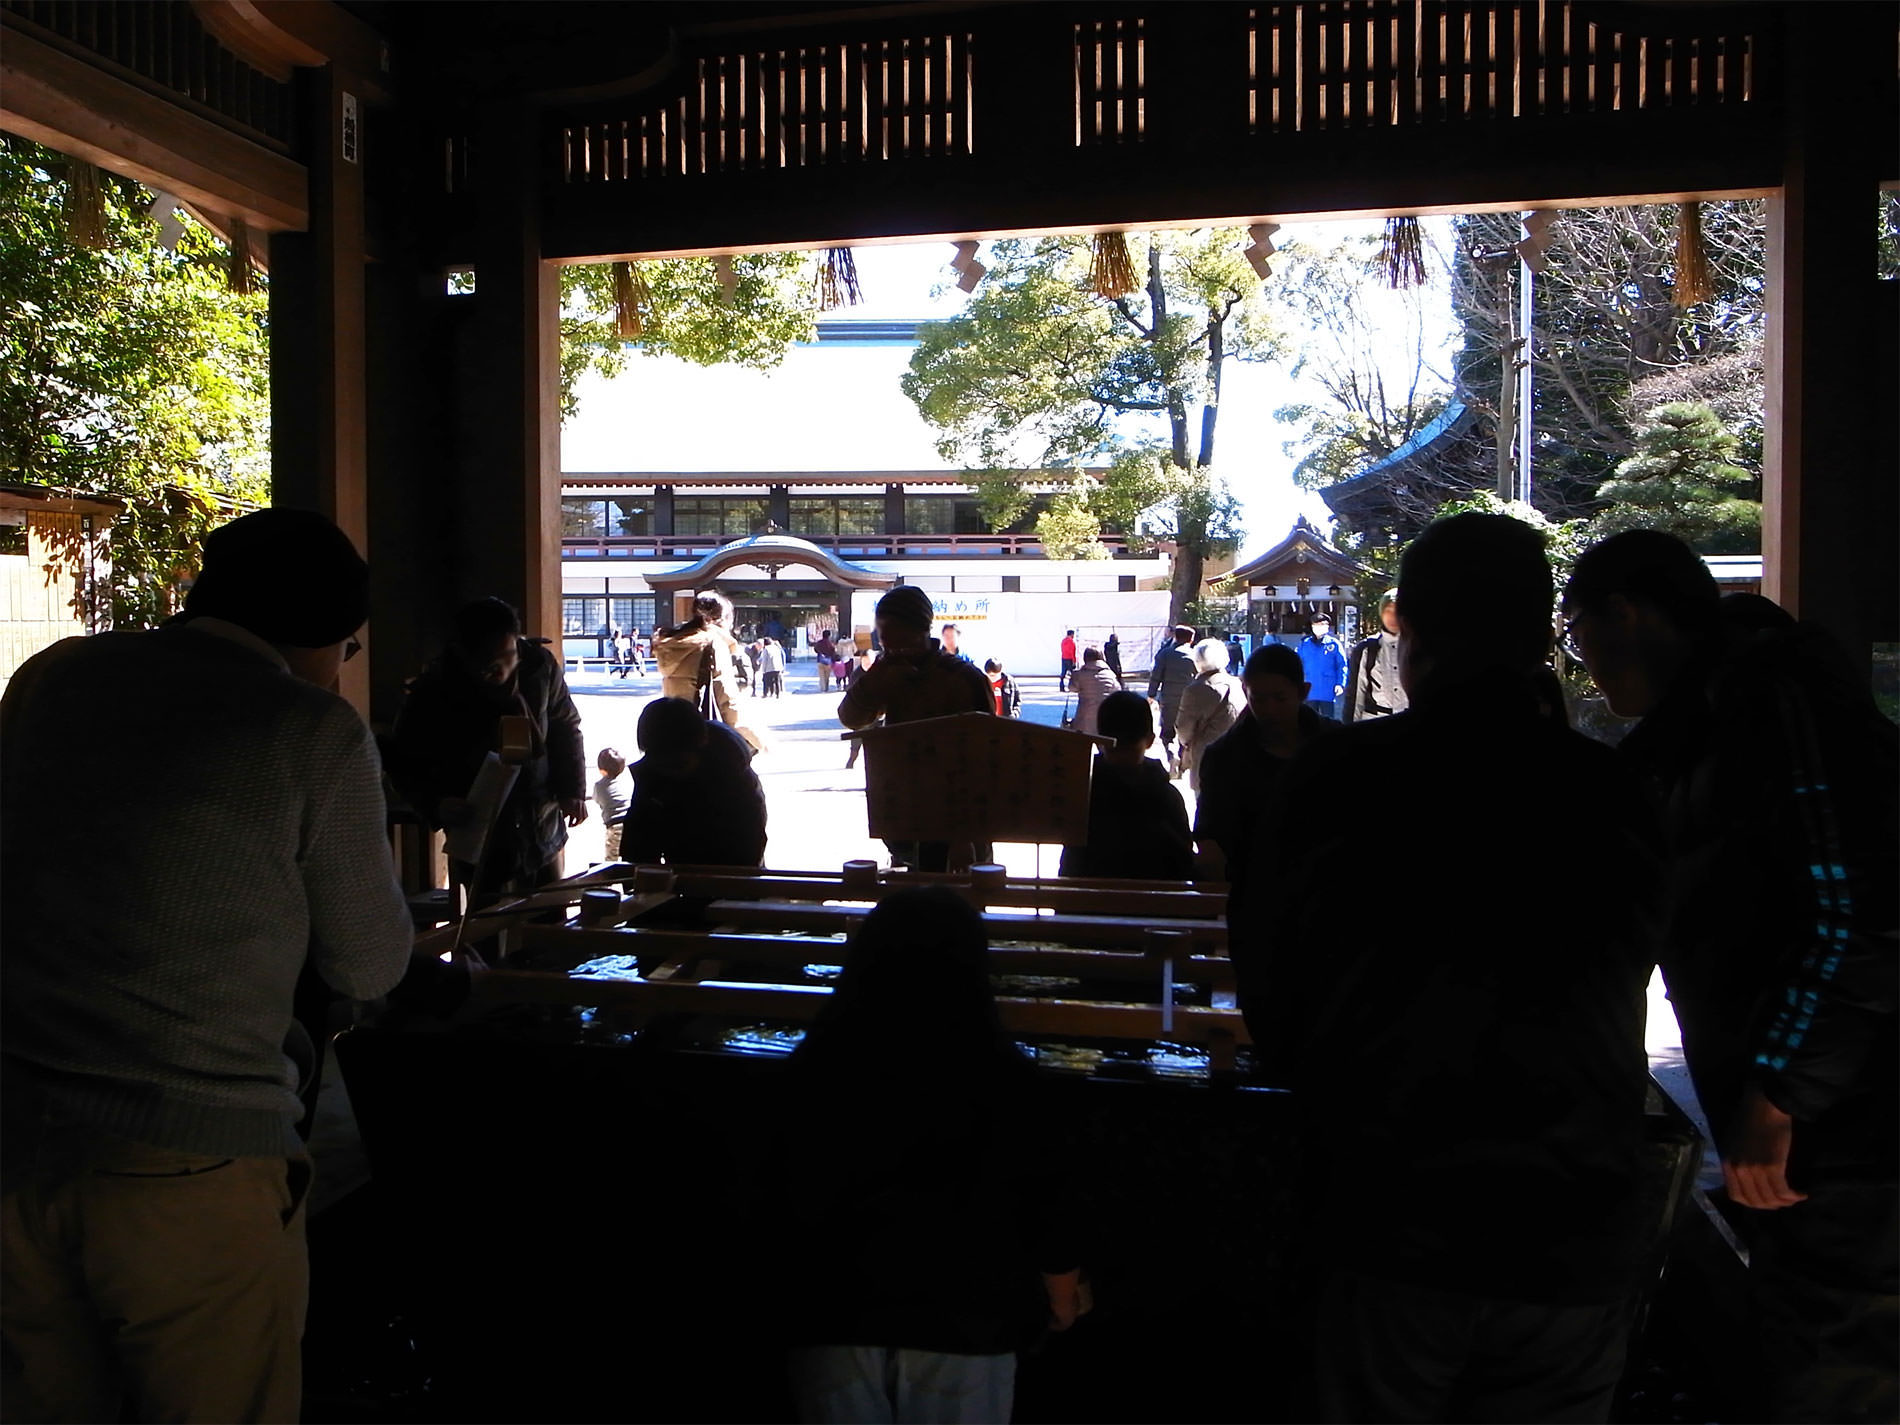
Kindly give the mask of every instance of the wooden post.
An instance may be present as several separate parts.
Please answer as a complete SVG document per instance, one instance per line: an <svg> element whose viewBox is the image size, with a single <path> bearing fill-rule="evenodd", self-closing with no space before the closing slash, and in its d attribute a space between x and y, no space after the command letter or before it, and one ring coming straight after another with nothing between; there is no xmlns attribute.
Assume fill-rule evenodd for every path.
<svg viewBox="0 0 1900 1425"><path fill-rule="evenodd" d="M318 510L334 519L367 558L374 559L368 540L365 307L365 223L361 84L334 65L298 72L303 110L309 133L309 230L272 235L271 335L273 504ZM368 712L369 662L375 651L365 630L366 655L344 666L340 691L361 711Z"/></svg>
<svg viewBox="0 0 1900 1425"><path fill-rule="evenodd" d="M1857 666L1866 668L1874 640L1893 640L1900 597L1893 532L1898 514L1891 390L1876 385L1881 347L1893 349L1892 302L1876 279L1874 196L1893 159L1888 86L1838 83L1840 56L1876 52L1883 23L1891 47L1891 16L1881 8L1828 4L1785 8L1787 34L1782 56L1788 87L1784 187L1768 200L1766 375L1763 527L1764 593L1804 619L1818 621L1843 641Z"/></svg>
<svg viewBox="0 0 1900 1425"><path fill-rule="evenodd" d="M520 607L526 633L558 639L561 631L559 541L559 289L557 269L541 259L541 161L537 112L526 102L491 105L480 129L474 335L463 370L471 399L460 408L469 439L463 448L464 484L457 497L465 514L458 533L458 595L465 598L495 593Z"/></svg>

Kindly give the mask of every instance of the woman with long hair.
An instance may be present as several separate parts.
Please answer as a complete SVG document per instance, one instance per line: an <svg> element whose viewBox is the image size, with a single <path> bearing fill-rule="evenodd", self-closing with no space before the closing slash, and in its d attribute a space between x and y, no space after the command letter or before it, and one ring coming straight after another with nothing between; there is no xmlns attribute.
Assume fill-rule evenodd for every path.
<svg viewBox="0 0 1900 1425"><path fill-rule="evenodd" d="M692 702L708 715L731 726L737 726L735 660L740 657L739 646L730 629L732 604L716 591L703 591L695 597L692 617L680 625L656 629L651 648L662 677L661 696Z"/></svg>
<svg viewBox="0 0 1900 1425"><path fill-rule="evenodd" d="M981 918L964 898L940 886L899 890L884 898L855 934L835 992L792 1059L788 1189L798 1233L790 1266L801 1289L799 1339L790 1365L801 1418L810 1421L976 1422L1009 1420L1017 1350L1073 1323L1079 1279L1035 1125L1028 1120L1034 1068L1001 1027L988 975L987 942Z"/></svg>

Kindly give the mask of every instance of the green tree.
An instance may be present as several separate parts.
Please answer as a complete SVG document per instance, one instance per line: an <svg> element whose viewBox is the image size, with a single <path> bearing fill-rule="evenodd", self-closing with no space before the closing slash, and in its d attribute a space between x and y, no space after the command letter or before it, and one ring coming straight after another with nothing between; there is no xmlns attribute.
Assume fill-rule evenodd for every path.
<svg viewBox="0 0 1900 1425"><path fill-rule="evenodd" d="M1592 534L1598 538L1634 528L1658 529L1676 535L1704 554L1748 553L1760 549L1759 481L1750 471L1734 463L1740 442L1707 404L1680 401L1655 408L1635 433L1636 452L1618 464L1614 476L1599 488L1598 497L1609 504L1591 523Z"/></svg>
<svg viewBox="0 0 1900 1425"><path fill-rule="evenodd" d="M1204 561L1236 544L1238 505L1214 470L1221 378L1226 361L1274 356L1278 348L1257 280L1241 254L1246 239L1238 229L1129 235L1130 252L1143 287L1124 298L1102 299L1090 281L1091 240L1081 236L998 241L985 255L989 270L961 317L925 327L902 388L939 435L938 450L975 471L1069 466L1107 458L1110 471L1086 502L1103 527L1149 531L1174 550L1173 619L1199 595Z"/></svg>
<svg viewBox="0 0 1900 1425"><path fill-rule="evenodd" d="M1079 480L1066 491L1054 497L1037 519L1036 532L1049 556L1056 559L1105 559L1109 552L1099 539L1101 528L1100 520L1091 508L1090 490Z"/></svg>
<svg viewBox="0 0 1900 1425"><path fill-rule="evenodd" d="M1761 423L1760 360L1745 357L1758 343L1764 316L1765 212L1758 200L1702 203L1702 227L1714 297L1685 310L1675 305L1678 208L1667 205L1562 210L1547 229L1546 268L1535 276L1533 292L1533 491L1538 506L1561 518L1589 514L1599 486L1635 447L1645 385L1673 373L1743 355L1725 364L1735 393L1725 410L1740 428ZM1462 254L1451 266L1453 307L1464 333L1456 364L1458 388L1467 405L1497 421L1505 362L1518 360L1516 318L1518 214L1472 214L1456 220ZM1493 482L1485 472L1473 470L1473 485Z"/></svg>
<svg viewBox="0 0 1900 1425"><path fill-rule="evenodd" d="M701 366L732 364L757 369L777 367L790 345L813 337L816 308L813 255L801 252L771 252L733 257L734 284L730 295L722 290L714 258L660 259L639 262L636 269L648 295L640 305L643 327L638 339L626 340L619 335L613 264L572 265L562 268L561 361L562 417L569 420L578 412L580 377L589 370L609 379L622 373L635 352L669 354Z"/></svg>
<svg viewBox="0 0 1900 1425"><path fill-rule="evenodd" d="M110 607L87 611L126 626L154 623L172 612L179 580L195 569L204 533L247 502L265 502L269 487L269 413L267 305L261 286L245 294L232 290L229 249L215 234L187 218L172 248L163 244L151 196L131 180L99 174L104 239L98 248L74 242L65 213L73 165L66 157L16 138L0 135L0 466L7 479L119 497L128 507L111 531L112 572L101 590Z"/></svg>

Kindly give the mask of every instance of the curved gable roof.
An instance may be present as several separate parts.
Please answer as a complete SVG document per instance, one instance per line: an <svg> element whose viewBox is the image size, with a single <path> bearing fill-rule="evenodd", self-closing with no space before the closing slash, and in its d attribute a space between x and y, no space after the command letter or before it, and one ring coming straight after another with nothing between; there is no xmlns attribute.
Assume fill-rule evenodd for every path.
<svg viewBox="0 0 1900 1425"><path fill-rule="evenodd" d="M776 576L777 569L793 565L812 567L837 584L852 589L886 589L896 585L897 575L874 572L840 559L811 542L781 533L761 533L729 542L692 564L667 573L648 573L645 577L650 587L665 594L702 587L730 568L745 566L765 567Z"/></svg>
<svg viewBox="0 0 1900 1425"><path fill-rule="evenodd" d="M1366 567L1330 544L1302 514L1285 540L1247 564L1209 582L1270 583L1292 583L1301 576L1313 581L1323 574L1328 582L1351 582L1369 572Z"/></svg>

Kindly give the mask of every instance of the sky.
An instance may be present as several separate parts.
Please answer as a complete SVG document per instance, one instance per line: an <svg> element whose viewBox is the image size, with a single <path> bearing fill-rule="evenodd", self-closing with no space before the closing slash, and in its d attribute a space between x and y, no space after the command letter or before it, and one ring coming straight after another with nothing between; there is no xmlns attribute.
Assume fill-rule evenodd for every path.
<svg viewBox="0 0 1900 1425"><path fill-rule="evenodd" d="M903 470L954 469L935 452L933 433L898 387L912 347L825 344L793 348L780 367L762 373L735 367L701 368L668 356L636 356L626 373L610 381L590 374L581 379L578 414L562 430L564 472ZM1295 487L1289 474L1296 459L1281 448L1292 432L1274 421L1272 412L1307 393L1281 364L1231 362L1224 376L1216 464L1243 504L1242 561L1279 543L1300 513L1327 530L1331 516L1318 494ZM954 287L950 244L937 242L854 249L864 303L827 315L830 320L928 320L955 316L968 298ZM1323 244L1380 228L1378 221L1287 224L1274 239L1282 247L1295 238ZM1454 326L1442 271L1422 295L1429 330L1442 334L1445 346L1435 359L1443 370ZM1398 298L1380 291L1375 298L1399 329ZM1446 220L1426 220L1427 235L1444 244Z"/></svg>

